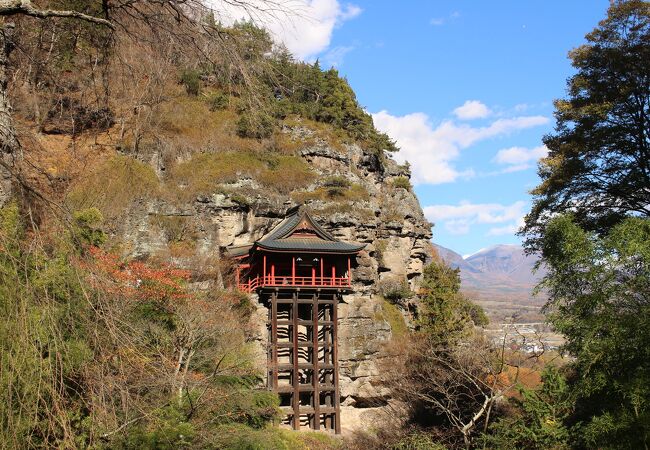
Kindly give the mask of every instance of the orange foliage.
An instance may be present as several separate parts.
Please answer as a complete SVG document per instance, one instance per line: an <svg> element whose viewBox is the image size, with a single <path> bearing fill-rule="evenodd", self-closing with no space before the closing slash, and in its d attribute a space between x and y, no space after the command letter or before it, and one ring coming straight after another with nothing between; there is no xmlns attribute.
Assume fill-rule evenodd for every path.
<svg viewBox="0 0 650 450"><path fill-rule="evenodd" d="M165 265L155 268L139 261L122 262L117 255L105 251L96 247L89 247L91 258L87 268L95 275L105 275L109 282L109 287L103 282L101 287L109 292L136 300L154 300L158 301L171 300L185 300L191 297L184 285L190 278L190 272Z"/></svg>

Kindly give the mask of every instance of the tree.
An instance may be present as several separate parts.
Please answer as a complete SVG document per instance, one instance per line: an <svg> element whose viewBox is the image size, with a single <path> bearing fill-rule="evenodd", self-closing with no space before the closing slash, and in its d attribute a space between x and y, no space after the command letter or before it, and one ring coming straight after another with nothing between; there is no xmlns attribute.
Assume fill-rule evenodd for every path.
<svg viewBox="0 0 650 450"><path fill-rule="evenodd" d="M617 0L612 2L607 17L586 38L588 43L573 50L569 56L577 72L568 81L568 97L555 101L556 130L543 139L550 152L540 163L538 172L543 182L533 190L534 200L532 210L527 216L523 232L527 237L527 245L532 249L537 249L544 226L554 214L574 211L574 217L584 229L604 232L628 215L650 216L650 2L638 0Z"/></svg>
<svg viewBox="0 0 650 450"><path fill-rule="evenodd" d="M100 42L93 42L95 49L106 56L120 38L161 48L177 46L173 60L180 60L182 55L192 54L198 61L214 63L215 48L222 48L221 56L237 67L244 85L254 92L253 79L246 64L246 54L242 52L250 33L239 33L236 28L226 28L214 22L214 11L207 7L204 0L104 0L79 1L75 0L43 1L35 4L30 0L0 0L0 16L7 21L0 25L0 207L13 195L12 185L17 181L20 186L35 194L36 190L21 174L17 162L21 159L23 147L16 133L10 96L11 54L21 38L20 29L27 33L36 28L33 21L47 21L68 20L72 24L85 23L95 27L85 33L90 36L101 36ZM267 15L289 14L287 7L277 0L229 0L227 4L238 9L252 19L264 19ZM108 61L102 60L102 79L107 91L108 82ZM106 92L104 111L109 118L108 96ZM137 116L143 105L139 104L132 108ZM50 53L55 46L55 33L52 33ZM77 40L75 36L72 52L76 50ZM52 85L52 79L48 79L45 84ZM132 70L128 63L125 70Z"/></svg>
<svg viewBox="0 0 650 450"><path fill-rule="evenodd" d="M385 375L388 386L399 401L405 406L408 424L425 429L450 445L469 447L479 428L488 422L493 406L516 382L507 376L504 349L497 349L482 335L474 330L476 324L487 324L487 319L482 310L461 294L459 271L451 268L441 261L434 261L424 269L422 288L418 298L421 308L417 332L410 336L408 343L400 352L401 364L392 364Z"/></svg>
<svg viewBox="0 0 650 450"><path fill-rule="evenodd" d="M564 422L573 409L573 402L565 379L560 370L553 366L548 366L541 375L542 385L536 389L520 387L519 392L520 398L510 398L509 403L517 409L509 416L501 417L489 427L489 434L484 434L480 439L487 448L514 450L523 448L532 450L563 449L568 448L568 429Z"/></svg>
<svg viewBox="0 0 650 450"><path fill-rule="evenodd" d="M565 349L576 359L571 366L573 373L569 378L569 389L576 400L575 411L567 420L575 446L582 448L647 448L650 444L650 219L629 218L617 225L604 237L582 230L572 216L560 216L550 221L541 240L541 250L549 272L540 286L549 292L549 300L545 308L549 320L566 339Z"/></svg>

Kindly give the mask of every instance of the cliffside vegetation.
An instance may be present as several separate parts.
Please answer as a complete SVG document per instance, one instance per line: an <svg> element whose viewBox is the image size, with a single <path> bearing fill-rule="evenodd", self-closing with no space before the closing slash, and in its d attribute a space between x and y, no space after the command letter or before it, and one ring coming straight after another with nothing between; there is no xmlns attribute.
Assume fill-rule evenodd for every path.
<svg viewBox="0 0 650 450"><path fill-rule="evenodd" d="M368 207L369 189L342 176L320 177L300 152L323 143L335 154L355 142L381 173L385 152L395 150L394 142L376 130L348 84L335 70L294 60L286 50L273 44L267 32L247 22L225 26L198 0L159 1L155 0L28 0L0 3L0 204L0 442L3 448L189 448L280 449L381 448L404 449L480 448L647 448L650 419L648 336L650 261L648 213L648 3L636 0L613 2L607 19L588 38L588 44L571 54L578 74L570 80L569 98L557 102L558 131L545 139L551 152L539 167L542 178L526 228L531 249L541 250L549 271L542 286L549 290L548 319L565 335L572 362L563 368L548 367L537 386L524 385L540 355L529 358L488 342L477 327L485 323L484 313L460 293L458 273L435 260L424 269L422 288L413 293L402 278L375 286L382 297L374 319L390 324L393 338L382 377L392 396L387 422L343 442L323 434L291 433L272 426L279 419L278 398L259 387L261 375L254 365L250 299L223 288L223 274L212 260L200 261L186 271L167 264L196 246L198 224L157 211L132 229L155 227L171 244L167 261L125 259L130 250L115 232L136 204L150 202L176 207L222 193L237 205L246 205L254 195L329 202L325 214L350 210L362 218L376 217ZM383 223L402 222L399 196L381 199ZM408 177L396 175L385 187L392 194L412 190ZM383 267L388 240L376 240L376 262ZM412 323L405 323L403 311L415 303ZM213 289L197 289L207 279Z"/></svg>
<svg viewBox="0 0 650 450"><path fill-rule="evenodd" d="M324 434L290 433L272 426L279 418L278 397L260 388L261 374L253 362L251 308L248 298L219 288L212 261L183 271L163 262L122 259L126 249L112 232L125 220L132 205L148 200L180 206L202 196L222 192L245 204L247 191L231 186L245 178L259 190L269 196L304 191L317 180L315 171L298 155L302 148L322 141L335 150L355 141L381 163L383 151L395 150L394 143L375 129L347 83L335 70L294 61L285 49L274 47L267 33L247 22L223 27L199 1L55 1L0 3L3 19L1 50L2 185L0 201L0 448L336 448L339 444ZM148 224L163 231L179 255L197 231L180 216L153 215ZM362 201L368 197L361 186L324 181L321 189L332 203ZM206 279L215 281L215 290L197 290L195 284Z"/></svg>

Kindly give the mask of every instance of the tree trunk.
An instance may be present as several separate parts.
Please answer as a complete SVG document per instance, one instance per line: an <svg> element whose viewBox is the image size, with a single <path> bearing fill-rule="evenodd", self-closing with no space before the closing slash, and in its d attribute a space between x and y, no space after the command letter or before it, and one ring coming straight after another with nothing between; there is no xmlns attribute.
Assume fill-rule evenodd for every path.
<svg viewBox="0 0 650 450"><path fill-rule="evenodd" d="M0 206L3 206L11 197L13 192L12 187L12 171L14 167L14 159L18 156L18 152L20 147L15 131L12 114L12 109L8 93L9 71L9 56L13 47L12 36L13 38L14 24L10 23L0 27Z"/></svg>

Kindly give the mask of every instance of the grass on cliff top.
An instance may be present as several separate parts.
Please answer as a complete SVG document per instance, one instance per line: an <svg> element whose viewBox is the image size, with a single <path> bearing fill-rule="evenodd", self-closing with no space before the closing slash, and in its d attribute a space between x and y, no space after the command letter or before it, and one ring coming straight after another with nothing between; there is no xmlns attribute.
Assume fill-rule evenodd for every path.
<svg viewBox="0 0 650 450"><path fill-rule="evenodd" d="M73 186L66 198L66 202L72 210L79 210L94 207L98 208L106 219L118 217L138 198L152 198L159 192L159 181L153 169L149 166L127 156L119 155L112 155L97 166L86 176L78 180Z"/></svg>
<svg viewBox="0 0 650 450"><path fill-rule="evenodd" d="M238 152L229 151L223 152L194 154L189 160L172 167L169 178L169 182L181 187L179 195L184 198L191 198L202 193L216 192L221 184L233 183L243 178L252 178L264 186L273 189L282 194L286 194L294 190L303 188L313 181L315 176L308 164L298 157L287 155L279 155L267 152L262 153L252 152Z"/></svg>

